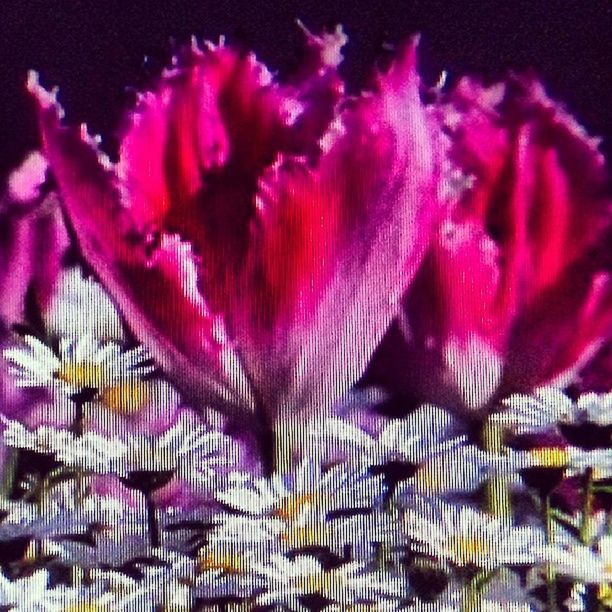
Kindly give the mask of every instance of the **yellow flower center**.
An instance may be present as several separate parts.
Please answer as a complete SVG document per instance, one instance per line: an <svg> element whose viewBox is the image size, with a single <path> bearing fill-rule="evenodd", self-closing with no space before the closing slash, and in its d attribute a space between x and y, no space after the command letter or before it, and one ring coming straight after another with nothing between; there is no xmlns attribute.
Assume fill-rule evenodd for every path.
<svg viewBox="0 0 612 612"><path fill-rule="evenodd" d="M99 399L104 406L111 411L119 414L128 415L134 414L141 410L150 400L146 382L135 379L121 382L121 383L101 389L99 395Z"/></svg>
<svg viewBox="0 0 612 612"><path fill-rule="evenodd" d="M298 524L294 522L288 522L284 532L280 535L280 539L290 547L295 549L325 544L325 523L312 521L305 524Z"/></svg>
<svg viewBox="0 0 612 612"><path fill-rule="evenodd" d="M294 495L290 495L282 499L277 507L272 513L273 515L286 521L293 520L298 517L303 509L307 506L312 506L316 498L316 496L312 493L304 493L306 494Z"/></svg>
<svg viewBox="0 0 612 612"><path fill-rule="evenodd" d="M567 466L569 462L569 454L566 449L559 447L545 447L543 448L538 448L530 450L529 452L536 461L539 466L554 468L563 468Z"/></svg>
<svg viewBox="0 0 612 612"><path fill-rule="evenodd" d="M228 574L240 574L245 572L246 570L242 557L236 553L224 550L205 550L200 553L198 557L198 567L201 572L212 570L221 570Z"/></svg>
<svg viewBox="0 0 612 612"><path fill-rule="evenodd" d="M478 565L480 560L489 556L491 551L490 543L477 536L471 535L457 535L452 538L449 544L449 549L452 556L455 561L462 565Z"/></svg>
<svg viewBox="0 0 612 612"><path fill-rule="evenodd" d="M82 388L90 387L91 388L99 388L102 384L104 371L102 365L90 362L69 362L62 365L61 369L56 373L56 377L75 387Z"/></svg>
<svg viewBox="0 0 612 612"><path fill-rule="evenodd" d="M432 462L425 462L419 467L414 475L413 480L415 490L420 493L431 493L442 492L448 488L449 474L441 464Z"/></svg>

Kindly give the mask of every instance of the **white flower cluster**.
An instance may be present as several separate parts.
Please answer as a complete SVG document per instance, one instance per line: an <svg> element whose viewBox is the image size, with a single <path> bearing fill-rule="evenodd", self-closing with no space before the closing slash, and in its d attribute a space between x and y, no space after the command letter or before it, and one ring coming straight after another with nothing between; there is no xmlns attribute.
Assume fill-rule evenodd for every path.
<svg viewBox="0 0 612 612"><path fill-rule="evenodd" d="M440 407L425 405L401 418L386 418L375 412L385 395L377 389L353 389L329 418L308 424L308 435L299 455L286 469L266 476L248 443L229 433L222 419L186 407L175 389L158 374L144 349L130 346L119 330L112 338L96 336L96 320L117 321L110 302L101 301L101 312L89 312L90 325L71 333L71 321L61 319L62 301L79 303L79 294L99 291L94 283L73 270L66 274L52 308L53 332L47 338L28 336L3 352L17 386L40 391L22 414L2 415L5 488L0 499L0 541L22 548L0 574L0 607L22 611L255 609L310 610L503 610L588 609L593 601L602 609L612 601L612 518L603 498L611 493L612 453L607 445L585 444L577 434L586 425L610 437L612 401L608 395L584 394L574 401L555 388L510 397L476 427ZM546 434L546 443L533 443L533 436Z"/></svg>

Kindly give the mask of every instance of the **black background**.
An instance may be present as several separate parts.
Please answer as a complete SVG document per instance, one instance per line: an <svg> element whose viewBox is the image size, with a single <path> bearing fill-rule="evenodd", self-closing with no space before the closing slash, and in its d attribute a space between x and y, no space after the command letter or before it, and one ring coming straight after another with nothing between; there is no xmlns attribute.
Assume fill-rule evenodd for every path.
<svg viewBox="0 0 612 612"><path fill-rule="evenodd" d="M342 22L350 38L342 71L353 91L365 86L373 63L380 58L384 43L396 44L412 33L422 32L421 58L422 74L432 84L441 70L448 69L451 79L470 71L498 78L508 68L534 68L555 98L562 100L592 134L604 137L604 152L611 153L612 127L612 0L546 1L434 1L420 0L379 2L324 0L270 2L234 0L2 0L0 4L0 177L37 143L36 121L24 84L28 68L38 69L45 86L60 85L60 99L71 122L87 121L92 131L102 133L107 151L115 150L114 128L132 98L129 89L145 87L168 61L174 49L194 35L216 41L224 33L229 41L251 49L274 71L287 72L298 61L301 35L293 20L300 18L313 32Z"/></svg>

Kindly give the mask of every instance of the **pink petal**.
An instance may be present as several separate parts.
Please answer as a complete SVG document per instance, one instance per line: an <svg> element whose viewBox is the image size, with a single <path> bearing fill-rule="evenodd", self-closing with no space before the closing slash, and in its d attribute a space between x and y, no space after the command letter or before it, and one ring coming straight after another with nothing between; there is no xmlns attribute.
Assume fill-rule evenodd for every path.
<svg viewBox="0 0 612 612"><path fill-rule="evenodd" d="M225 46L211 47L201 52L196 46L185 53L178 69L165 73L155 93L144 95L131 121L121 148L120 176L126 189L131 215L142 232L164 227L190 241L202 260L201 286L214 309L223 309L248 247L249 224L254 212L253 202L259 176L274 160L279 152L314 154L313 148L329 122L341 91L341 85L334 68L323 64L323 42L309 34L308 67L292 83L282 86L273 82L269 72L252 54L244 56Z"/></svg>
<svg viewBox="0 0 612 612"><path fill-rule="evenodd" d="M164 76L155 94L145 97L132 119L122 147L122 161L116 175L85 139L59 124L55 104L36 86L45 146L83 253L120 307L130 326L169 373L198 393L249 409L256 403L273 419L282 412L324 410L355 382L395 313L400 296L416 270L428 241L430 228L439 210L432 124L420 103L414 44L405 48L389 72L379 78L374 92L344 103L344 111L336 115L342 89L335 68L344 39L339 30L329 38L308 36L308 51L302 71L285 85L275 83L262 65L225 47L189 51L177 70Z"/></svg>
<svg viewBox="0 0 612 612"><path fill-rule="evenodd" d="M6 193L0 202L0 293L3 297L0 306L0 318L7 326L24 321L24 310L27 291L31 289L41 309L46 305L60 270L62 256L68 245L68 239L56 198L52 193L45 197L40 190L46 179L47 162L39 152L32 152L8 178Z"/></svg>
<svg viewBox="0 0 612 612"><path fill-rule="evenodd" d="M419 81L415 67L416 45L407 46L388 74L379 78L375 94L353 101L324 138L324 152L314 166L300 159L282 157L262 180L259 196L260 213L253 225L253 251L246 270L246 287L243 313L238 310L236 330L247 330L248 337L241 338L254 378L271 398L266 401L270 409L324 411L356 381L395 314L399 297L412 277L427 245L431 223L438 212L431 128L419 99ZM268 346L266 362L261 362L261 349Z"/></svg>
<svg viewBox="0 0 612 612"><path fill-rule="evenodd" d="M408 326L415 335L410 342L421 342L421 353L436 351L447 380L459 391L463 405L482 406L501 388L503 393L555 381L568 380L610 335L610 266L594 265L594 252L606 250L604 234L612 219L604 160L594 140L588 138L573 119L546 97L540 85L531 79L514 78L486 89L470 78L461 80L445 106L439 107L452 138L451 157L461 170L473 176L473 186L467 190L432 248L407 303ZM456 245L450 244L444 232L449 225L462 240ZM429 301L417 296L426 290Z"/></svg>
<svg viewBox="0 0 612 612"><path fill-rule="evenodd" d="M148 245L138 236L122 203L113 171L83 134L59 125L60 110L36 84L30 86L38 101L40 119L46 153L61 191L64 205L75 230L82 251L117 304L138 338L148 346L157 360L171 375L184 377L193 382L192 391L207 396L222 397L230 404L238 401L224 370L223 358L228 348L218 338L214 320L195 287L197 277L196 264L188 246L175 237L162 236L158 245Z"/></svg>

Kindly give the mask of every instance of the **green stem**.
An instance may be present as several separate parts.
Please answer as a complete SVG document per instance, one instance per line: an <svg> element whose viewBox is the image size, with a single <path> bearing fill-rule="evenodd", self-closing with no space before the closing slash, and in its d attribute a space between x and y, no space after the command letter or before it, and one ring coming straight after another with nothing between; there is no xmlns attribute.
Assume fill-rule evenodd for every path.
<svg viewBox="0 0 612 612"><path fill-rule="evenodd" d="M551 563L546 563L546 570L547 604L547 610L550 612L554 612L557 608L556 578L554 568ZM552 545L554 540L553 527L553 514L551 510L550 497L548 494L543 501L543 510L546 534L546 540L547 544Z"/></svg>
<svg viewBox="0 0 612 612"><path fill-rule="evenodd" d="M482 592L487 583L493 578L495 572L484 570L475 574L468 583L463 590L462 608L463 612L478 612L482 606Z"/></svg>
<svg viewBox="0 0 612 612"><path fill-rule="evenodd" d="M485 485L486 509L489 513L495 516L508 518L512 516L511 500L507 477L503 475L495 475L488 479ZM486 452L499 455L505 452L502 427L494 423L489 419L483 426L482 435L482 444Z"/></svg>
<svg viewBox="0 0 612 612"><path fill-rule="evenodd" d="M591 546L591 519L593 506L594 488L593 469L589 467L586 470L585 474L584 495L581 521L579 533L581 542L586 546Z"/></svg>

